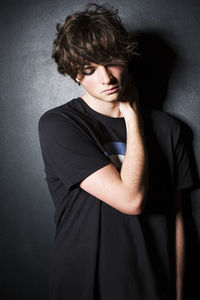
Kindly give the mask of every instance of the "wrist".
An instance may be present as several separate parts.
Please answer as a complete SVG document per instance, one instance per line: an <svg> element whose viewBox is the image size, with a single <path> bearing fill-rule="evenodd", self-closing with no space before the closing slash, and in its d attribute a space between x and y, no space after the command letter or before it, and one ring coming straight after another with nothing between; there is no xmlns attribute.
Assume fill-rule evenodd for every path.
<svg viewBox="0 0 200 300"><path fill-rule="evenodd" d="M133 110L133 112L125 116L124 117L127 129L130 128L130 129L133 128L139 128L137 129L141 128L142 130L143 126L143 121L141 117L138 113Z"/></svg>

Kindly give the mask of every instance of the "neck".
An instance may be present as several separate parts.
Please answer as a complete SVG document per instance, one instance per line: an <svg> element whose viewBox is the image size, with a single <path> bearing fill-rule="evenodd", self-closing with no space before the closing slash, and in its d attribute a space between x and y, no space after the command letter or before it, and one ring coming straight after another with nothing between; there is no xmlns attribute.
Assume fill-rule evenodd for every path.
<svg viewBox="0 0 200 300"><path fill-rule="evenodd" d="M93 99L86 96L88 95L84 94L81 98L88 104L88 106L97 112L110 117L118 118L122 117L122 115L119 108L119 102L117 101L112 101L110 102L99 99Z"/></svg>

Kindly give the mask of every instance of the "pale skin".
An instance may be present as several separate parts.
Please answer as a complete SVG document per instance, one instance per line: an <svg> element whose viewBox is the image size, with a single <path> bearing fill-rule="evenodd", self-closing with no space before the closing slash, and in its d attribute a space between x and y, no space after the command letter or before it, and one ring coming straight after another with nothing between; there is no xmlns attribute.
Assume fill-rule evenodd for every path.
<svg viewBox="0 0 200 300"><path fill-rule="evenodd" d="M120 174L112 164L107 165L86 178L80 183L80 187L97 198L123 213L133 215L137 215L141 213L145 195L146 187L145 183L147 170L147 158L145 150L145 145L142 132L141 118L137 110L137 105L131 106L130 103L134 96L131 87L129 94L124 92L125 88L129 84L128 79L128 73L126 67L118 66L104 66L92 64L92 69L91 67L86 70L89 75L86 75L82 78L78 77L86 92L82 97L85 102L95 110L106 115L113 117L124 117L127 131L127 148Z"/></svg>
<svg viewBox="0 0 200 300"><path fill-rule="evenodd" d="M111 117L124 117L127 134L127 140L126 151L120 173L116 169L113 164L107 165L86 178L80 183L80 187L87 192L121 212L130 215L138 215L142 212L147 186L148 160L145 147L145 142L143 134L142 120L137 106L138 96L134 87L130 81L130 77L126 67L117 65L107 66L92 64L86 66L84 75L77 74L77 81L81 82L82 86L86 91L82 98L90 107L98 112ZM182 217L180 206L176 213L176 242L177 264L177 300L181 300L183 264L183 247L184 241ZM177 194L177 203L180 203L180 194Z"/></svg>

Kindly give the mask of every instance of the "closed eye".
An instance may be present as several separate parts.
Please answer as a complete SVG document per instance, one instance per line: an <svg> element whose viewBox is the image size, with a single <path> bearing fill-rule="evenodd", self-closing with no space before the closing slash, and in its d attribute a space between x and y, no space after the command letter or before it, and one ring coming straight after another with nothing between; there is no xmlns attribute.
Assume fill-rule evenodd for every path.
<svg viewBox="0 0 200 300"><path fill-rule="evenodd" d="M95 72L95 68L93 67L88 67L84 68L84 70L82 72L83 75L91 75Z"/></svg>

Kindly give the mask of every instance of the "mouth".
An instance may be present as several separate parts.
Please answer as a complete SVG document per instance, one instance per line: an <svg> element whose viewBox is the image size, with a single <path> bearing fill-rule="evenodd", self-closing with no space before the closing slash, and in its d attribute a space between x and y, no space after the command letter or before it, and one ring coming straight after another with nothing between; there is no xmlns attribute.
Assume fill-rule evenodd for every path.
<svg viewBox="0 0 200 300"><path fill-rule="evenodd" d="M111 94L116 93L119 89L118 85L117 87L113 87L109 89L103 91L102 93Z"/></svg>

